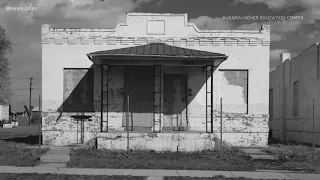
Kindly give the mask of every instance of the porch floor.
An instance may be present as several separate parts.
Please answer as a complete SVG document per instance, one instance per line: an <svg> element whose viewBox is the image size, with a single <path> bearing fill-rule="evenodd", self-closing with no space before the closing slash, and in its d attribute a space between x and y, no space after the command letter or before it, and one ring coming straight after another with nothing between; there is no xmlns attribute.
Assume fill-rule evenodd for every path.
<svg viewBox="0 0 320 180"><path fill-rule="evenodd" d="M174 130L173 131L173 127L163 127L160 133L207 133L204 131L200 131L190 130L189 128L185 128L185 130L178 131ZM133 130L129 131L131 133L159 133L157 132L153 132L151 127L133 127ZM127 132L125 127L123 127L123 130L115 130L109 129L107 133L125 133Z"/></svg>

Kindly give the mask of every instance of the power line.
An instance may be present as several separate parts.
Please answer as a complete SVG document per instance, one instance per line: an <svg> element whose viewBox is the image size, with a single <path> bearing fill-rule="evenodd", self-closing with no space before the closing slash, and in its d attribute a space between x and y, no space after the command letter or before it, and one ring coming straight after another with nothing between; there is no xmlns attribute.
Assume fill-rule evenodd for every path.
<svg viewBox="0 0 320 180"><path fill-rule="evenodd" d="M31 107L32 93L32 82L33 78L30 78L30 85L29 92L30 90L29 97L29 111L31 114ZM29 127L31 124L31 117L29 113Z"/></svg>

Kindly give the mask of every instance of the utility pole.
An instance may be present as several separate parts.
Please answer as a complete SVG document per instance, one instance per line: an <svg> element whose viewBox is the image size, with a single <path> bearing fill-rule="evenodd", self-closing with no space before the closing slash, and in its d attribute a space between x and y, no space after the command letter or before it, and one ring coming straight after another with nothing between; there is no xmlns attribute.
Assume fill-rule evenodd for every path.
<svg viewBox="0 0 320 180"><path fill-rule="evenodd" d="M30 78L30 82L29 95L29 127L31 124L31 105L32 91L32 82L33 78Z"/></svg>

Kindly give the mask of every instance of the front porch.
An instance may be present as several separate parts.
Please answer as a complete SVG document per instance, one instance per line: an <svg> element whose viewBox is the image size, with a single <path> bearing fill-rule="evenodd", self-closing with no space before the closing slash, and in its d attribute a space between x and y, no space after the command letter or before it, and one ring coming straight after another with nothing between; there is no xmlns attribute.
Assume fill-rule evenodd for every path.
<svg viewBox="0 0 320 180"><path fill-rule="evenodd" d="M192 131L213 132L213 111L214 86L213 78L210 78L215 69L228 57L222 54L200 51L172 46L161 43L154 43L145 45L114 50L94 52L87 55L90 60L94 63L95 73L95 111L101 113L101 117L100 132L110 132L110 130L125 130L127 126L129 131L139 132L157 133L162 132ZM110 124L117 124L117 127L110 127ZM195 113L199 116L192 117ZM196 101L202 101L202 103L197 103ZM202 122L207 127L203 127Z"/></svg>

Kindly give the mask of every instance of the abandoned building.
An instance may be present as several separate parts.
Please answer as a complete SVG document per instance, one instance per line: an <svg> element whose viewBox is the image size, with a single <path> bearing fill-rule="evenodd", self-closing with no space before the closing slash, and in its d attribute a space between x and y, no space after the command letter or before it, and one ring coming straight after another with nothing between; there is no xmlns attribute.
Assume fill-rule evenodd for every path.
<svg viewBox="0 0 320 180"><path fill-rule="evenodd" d="M270 25L262 25L260 29L252 30L200 30L193 24L188 22L187 14L126 13L126 23L119 23L115 29L65 29L53 28L47 24L42 26L42 127L43 143L58 146L87 142L95 138L98 148L117 149L127 149L127 130L129 131L130 149L150 149L158 151L193 151L214 149L221 136L222 127L222 142L235 146L258 147L265 146L268 140L269 84Z"/></svg>
<svg viewBox="0 0 320 180"><path fill-rule="evenodd" d="M280 64L274 71L270 72L270 124L271 136L272 138L284 141L293 141L303 143L315 143L316 145L320 145L320 136L319 132L320 126L320 77L320 60L319 56L320 48L320 43L315 43L306 48L298 55L291 58L291 53L282 53L280 57Z"/></svg>

